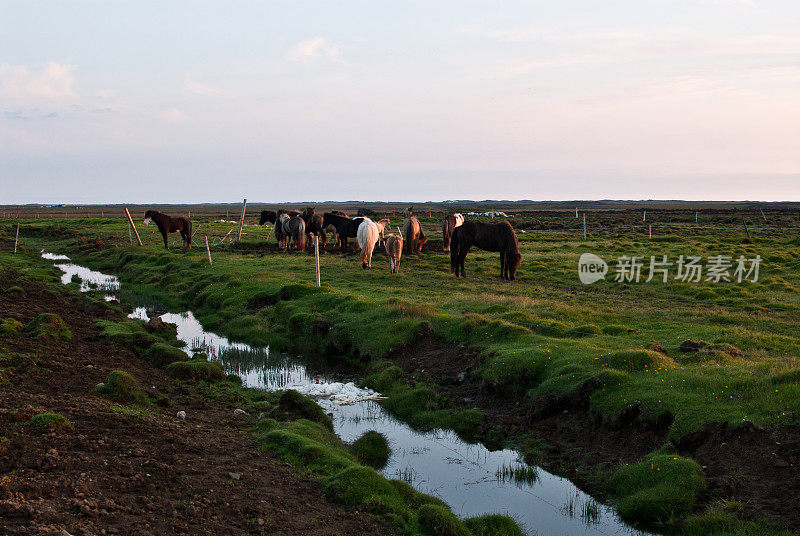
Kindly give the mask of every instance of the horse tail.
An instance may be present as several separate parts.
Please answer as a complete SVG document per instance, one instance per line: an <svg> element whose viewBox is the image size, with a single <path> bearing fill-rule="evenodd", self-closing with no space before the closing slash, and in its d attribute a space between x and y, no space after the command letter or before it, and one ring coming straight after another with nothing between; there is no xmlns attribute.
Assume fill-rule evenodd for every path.
<svg viewBox="0 0 800 536"><path fill-rule="evenodd" d="M458 261L459 251L460 233L458 228L453 230L450 237L450 255L451 271L457 275L459 274Z"/></svg>
<svg viewBox="0 0 800 536"><path fill-rule="evenodd" d="M296 229L296 231L294 239L296 243L296 249L300 251L305 251L306 229L305 222L301 219L299 219Z"/></svg>

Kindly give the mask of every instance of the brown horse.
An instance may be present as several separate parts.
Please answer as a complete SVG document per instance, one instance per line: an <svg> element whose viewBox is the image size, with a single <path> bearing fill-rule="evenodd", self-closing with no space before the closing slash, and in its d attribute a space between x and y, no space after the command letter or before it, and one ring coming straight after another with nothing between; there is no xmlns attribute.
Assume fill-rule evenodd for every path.
<svg viewBox="0 0 800 536"><path fill-rule="evenodd" d="M446 216L442 221L443 245L443 252L450 252L450 244L453 231L464 223L464 219L463 215L459 213L455 213Z"/></svg>
<svg viewBox="0 0 800 536"><path fill-rule="evenodd" d="M307 207L304 212L300 216L306 224L305 230L307 234L320 237L321 241L321 247L320 252L324 252L325 247L327 243L327 234L323 224L323 217L315 214L315 207ZM313 245L313 240L311 240L311 244Z"/></svg>
<svg viewBox="0 0 800 536"><path fill-rule="evenodd" d="M417 253L422 251L422 247L427 241L426 237L417 218L413 216L405 218L403 225L404 242L407 244L407 253Z"/></svg>
<svg viewBox="0 0 800 536"><path fill-rule="evenodd" d="M474 245L483 250L495 252L500 252L501 275L502 279L514 280L517 269L521 263L522 257L519 252L518 240L512 226L507 222L492 224L471 221L467 221L454 230L451 241L451 268L457 277L466 277L464 269L464 261L470 248Z"/></svg>
<svg viewBox="0 0 800 536"><path fill-rule="evenodd" d="M184 247L191 247L192 235L192 224L187 218L181 217L173 218L165 214L153 210L149 210L145 212L144 223L146 226L152 221L156 223L159 231L162 235L164 241L165 249L168 249L168 233L180 232Z"/></svg>

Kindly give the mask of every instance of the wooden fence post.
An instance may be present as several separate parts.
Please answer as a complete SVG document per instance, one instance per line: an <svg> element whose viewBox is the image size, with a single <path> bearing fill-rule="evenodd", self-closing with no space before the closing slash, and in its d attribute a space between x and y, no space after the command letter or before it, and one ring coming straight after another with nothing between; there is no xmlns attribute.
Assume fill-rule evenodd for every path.
<svg viewBox="0 0 800 536"><path fill-rule="evenodd" d="M209 265L213 265L213 264L210 252L207 235L205 237L205 243L207 251L208 257Z"/></svg>
<svg viewBox="0 0 800 536"><path fill-rule="evenodd" d="M750 234L744 218L742 218L742 220L748 239L748 241L752 242Z"/></svg>
<svg viewBox="0 0 800 536"><path fill-rule="evenodd" d="M239 227L237 241L241 241L242 228L246 210L247 199L245 198L243 201L242 209Z"/></svg>
<svg viewBox="0 0 800 536"><path fill-rule="evenodd" d="M16 230L14 247L14 251L15 255L17 253L17 249L19 232L19 223L17 223Z"/></svg>
<svg viewBox="0 0 800 536"><path fill-rule="evenodd" d="M652 225L649 225L649 238L652 239Z"/></svg>
<svg viewBox="0 0 800 536"><path fill-rule="evenodd" d="M127 217L129 223L133 229L134 232L137 238L137 241L140 246L142 245L142 242L139 235L134 223L128 210L125 206L124 211Z"/></svg>
<svg viewBox="0 0 800 536"><path fill-rule="evenodd" d="M586 240L587 236L586 218L586 214L584 212L583 217L583 230L584 240Z"/></svg>
<svg viewBox="0 0 800 536"><path fill-rule="evenodd" d="M319 237L316 235L314 235L315 264L316 274L316 286L319 287L321 286L320 270L319 247Z"/></svg>

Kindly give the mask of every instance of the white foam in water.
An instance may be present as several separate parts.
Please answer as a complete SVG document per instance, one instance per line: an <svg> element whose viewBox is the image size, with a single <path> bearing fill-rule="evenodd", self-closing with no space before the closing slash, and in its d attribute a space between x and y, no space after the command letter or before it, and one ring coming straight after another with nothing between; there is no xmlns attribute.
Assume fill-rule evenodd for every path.
<svg viewBox="0 0 800 536"><path fill-rule="evenodd" d="M256 348L204 330L191 311L180 314L168 313L160 315L162 321L177 324L178 338L186 343L189 349L199 349L223 364L227 372L239 374L246 386L271 390L294 389L315 399L324 410L332 415L335 431L344 441L352 442L368 430L375 430L386 436L392 448L390 459L382 472L386 477L404 480L420 491L442 498L460 518L495 513L510 515L530 533L559 536L564 535L608 536L613 535L647 536L647 534L625 525L611 507L597 503L567 480L537 468L538 476L533 482L518 482L500 477L498 471L521 463L517 452L508 449L491 452L480 444L467 444L451 431L418 432L391 416L376 401L381 394L320 373L312 373L301 363L285 355L271 355L268 348ZM65 273L61 280L68 284L74 272L82 279L81 289L89 289L88 282L120 286L117 278L71 264L58 264ZM147 321L149 316L145 308L139 307L129 316ZM596 506L598 515L587 518L584 514L586 505ZM52 256L52 260L70 260L64 256Z"/></svg>
<svg viewBox="0 0 800 536"><path fill-rule="evenodd" d="M71 282L73 276L76 275L81 279L80 288L81 293L91 290L115 291L120 289L120 283L117 277L101 273L73 263L62 263L54 265L63 272L61 279L62 283L67 284ZM41 256L46 259L53 260L70 260L69 256L42 252Z"/></svg>

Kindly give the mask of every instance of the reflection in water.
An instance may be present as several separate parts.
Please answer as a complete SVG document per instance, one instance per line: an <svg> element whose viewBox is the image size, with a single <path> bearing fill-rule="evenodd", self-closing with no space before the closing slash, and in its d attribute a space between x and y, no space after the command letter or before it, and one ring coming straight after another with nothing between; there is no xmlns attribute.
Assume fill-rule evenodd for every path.
<svg viewBox="0 0 800 536"><path fill-rule="evenodd" d="M386 436L392 448L392 455L382 472L385 476L406 481L420 491L442 498L459 516L466 517L498 512L511 516L529 532L541 535L646 535L625 525L611 508L601 504L574 486L569 480L553 475L542 469L525 465L516 451L508 449L491 452L480 444L467 444L451 431L417 432L387 413L372 399L349 405L341 405L325 396L316 400L324 410L332 415L336 433L346 442L352 442L368 430L376 430ZM226 337L205 331L191 312L159 314L163 321L178 325L178 336L190 349L207 353L211 359L221 362L227 372L239 374L246 386L272 390L281 390L290 387L299 389L336 382L337 378L329 374L312 372L300 362L288 356L270 353L268 348L252 348L246 344L229 341ZM109 290L119 289L117 278L70 264L58 264L68 283L73 273L82 278L81 290L90 289L90 283L109 285ZM149 320L148 308L139 307L129 316L143 320Z"/></svg>

